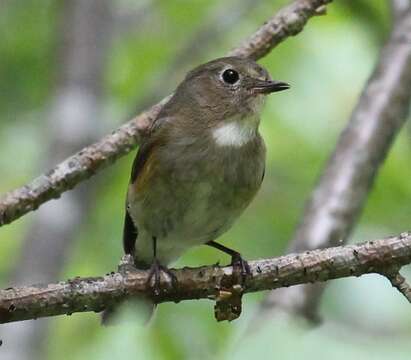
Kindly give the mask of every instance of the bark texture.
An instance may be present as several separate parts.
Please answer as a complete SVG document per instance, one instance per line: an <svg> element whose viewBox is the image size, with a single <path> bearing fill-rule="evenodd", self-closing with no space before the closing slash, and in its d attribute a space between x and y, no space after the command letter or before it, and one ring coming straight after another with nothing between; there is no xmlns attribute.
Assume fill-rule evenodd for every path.
<svg viewBox="0 0 411 360"><path fill-rule="evenodd" d="M167 278L161 277L161 286L162 290L158 296L153 296L152 290L147 284L149 272L140 270L130 270L130 256L126 255L124 264L120 266L120 271L99 277L82 278L78 277L64 282L0 290L0 323L24 320L80 312L93 311L98 312L132 297L149 297L158 303L169 301L179 302L185 300L205 298L218 301L227 300L231 296L238 298L239 289L231 266L221 267L216 265L197 268L185 268L173 271L178 283L172 285ZM328 280L371 273L379 273L387 277L386 273L397 274L401 266L411 263L411 231L396 236L355 245L345 246L309 251L298 254L292 254L272 259L267 259L249 262L251 274L243 283L241 291L245 293L275 289L305 283L323 282Z"/></svg>

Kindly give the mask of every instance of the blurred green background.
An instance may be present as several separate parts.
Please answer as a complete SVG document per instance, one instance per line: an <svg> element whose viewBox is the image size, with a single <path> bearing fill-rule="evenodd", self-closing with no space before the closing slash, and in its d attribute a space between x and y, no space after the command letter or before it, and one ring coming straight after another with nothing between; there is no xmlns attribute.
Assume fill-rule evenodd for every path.
<svg viewBox="0 0 411 360"><path fill-rule="evenodd" d="M103 329L96 313L84 313L50 319L39 341L28 337L16 339L10 325L0 325L0 360L7 354L12 359L112 359L116 356L140 359L245 359L253 358L305 359L410 359L411 309L404 298L392 289L386 280L376 276L359 278L332 281L326 290L320 311L324 324L313 329L302 320L283 317L249 327L263 293L244 296L243 317L231 323L216 323L213 317L213 302L197 301L160 305L153 321L145 327L138 321L138 309L128 308L122 312L123 325ZM359 94L377 59L378 52L390 29L389 3L382 0L341 0L329 6L327 15L312 19L301 34L287 40L261 61L275 79L290 82L292 90L269 97L263 116L261 130L268 147L267 171L262 188L256 199L232 229L221 238L222 242L240 251L247 260L276 256L283 253L297 223L305 202L356 102ZM115 128L145 106L166 96L193 66L224 54L239 43L286 2L263 0L175 0L105 1L106 14L95 33L103 32L104 48L96 58L104 63L91 69L99 72L100 80L84 85L98 101L98 125L90 138L95 138ZM69 34L83 27L72 25L83 15L67 9L89 0L26 0L22 1L2 0L0 6L0 143L1 194L22 185L50 168L50 142L58 149L64 131L52 141L53 125L61 119L53 118L53 107L61 89L66 89L71 76L78 77L73 83L82 85L82 77L64 69L70 59L64 56L64 46L70 46ZM132 161L135 155L134 151L83 185L89 203L66 243L64 254L58 258L55 279L103 274L115 269L122 254L121 238L124 198ZM409 129L404 129L395 143L380 173L351 241L362 241L410 230L411 200L411 141ZM20 255L37 232L32 231L36 215L32 213L0 229L0 286L6 287L14 284L13 275L24 260L37 261L35 251L24 257ZM210 248L200 246L183 256L175 266L192 266L230 261L223 254ZM53 258L53 241L49 241L41 253ZM55 213L63 223L71 210L66 208ZM13 348L27 349L25 355L13 355ZM83 49L85 56L96 49L92 45ZM62 160L74 151L58 154ZM23 322L18 327L27 327L34 322ZM40 231L48 233L47 222ZM80 33L72 36L87 38ZM53 205L58 210L59 200Z"/></svg>

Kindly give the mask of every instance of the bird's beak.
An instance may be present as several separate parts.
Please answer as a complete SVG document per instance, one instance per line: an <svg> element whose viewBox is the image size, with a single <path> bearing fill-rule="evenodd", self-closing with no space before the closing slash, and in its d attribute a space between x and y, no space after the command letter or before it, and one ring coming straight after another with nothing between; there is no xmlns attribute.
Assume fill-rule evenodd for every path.
<svg viewBox="0 0 411 360"><path fill-rule="evenodd" d="M267 94L271 93L285 90L290 88L290 85L284 82L279 81L265 80L255 80L254 84L253 82L252 88L253 92L257 93L258 94Z"/></svg>

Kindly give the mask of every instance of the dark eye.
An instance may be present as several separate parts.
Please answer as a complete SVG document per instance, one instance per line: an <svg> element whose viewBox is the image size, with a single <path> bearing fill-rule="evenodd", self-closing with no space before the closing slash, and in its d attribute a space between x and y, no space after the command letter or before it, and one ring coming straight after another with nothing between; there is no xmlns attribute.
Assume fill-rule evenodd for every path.
<svg viewBox="0 0 411 360"><path fill-rule="evenodd" d="M222 77L224 81L225 82L229 84L233 84L237 82L239 80L239 76L238 72L232 69L228 69L223 72Z"/></svg>

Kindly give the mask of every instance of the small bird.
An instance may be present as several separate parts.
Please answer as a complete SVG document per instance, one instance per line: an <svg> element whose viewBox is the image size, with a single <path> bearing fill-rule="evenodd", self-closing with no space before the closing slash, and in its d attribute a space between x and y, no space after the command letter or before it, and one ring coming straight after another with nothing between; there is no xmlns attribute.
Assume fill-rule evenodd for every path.
<svg viewBox="0 0 411 360"><path fill-rule="evenodd" d="M255 196L263 181L265 166L265 144L258 130L261 110L266 95L290 88L287 83L272 80L266 70L251 59L236 57L224 57L206 63L190 71L160 112L141 144L133 164L127 196L123 238L124 252L133 256L137 269L150 269L149 280L155 294L159 293L160 271L168 272L167 266L192 247L205 244L220 250L232 256L232 263L243 275L249 272L248 264L238 252L217 243L215 239L228 230Z"/></svg>

